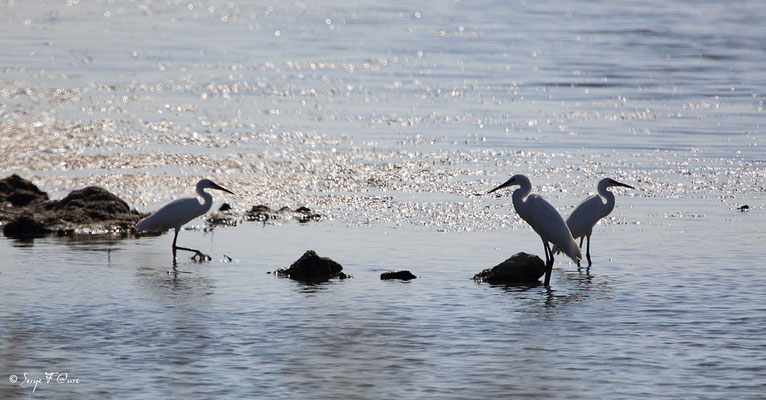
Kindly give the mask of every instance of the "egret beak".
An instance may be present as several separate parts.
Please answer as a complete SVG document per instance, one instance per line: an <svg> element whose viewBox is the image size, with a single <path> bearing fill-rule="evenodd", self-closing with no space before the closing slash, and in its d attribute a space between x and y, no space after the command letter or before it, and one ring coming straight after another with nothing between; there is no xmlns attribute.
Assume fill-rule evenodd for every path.
<svg viewBox="0 0 766 400"><path fill-rule="evenodd" d="M620 186L632 189L636 189L635 188L629 185L613 180L612 181L613 186Z"/></svg>
<svg viewBox="0 0 766 400"><path fill-rule="evenodd" d="M210 188L223 191L228 193L231 194L235 194L229 190L222 187L216 184L211 182L210 187Z"/></svg>
<svg viewBox="0 0 766 400"><path fill-rule="evenodd" d="M507 181L499 186L491 190L486 194L488 194L492 193L500 189L510 186L514 184L514 179L512 178Z"/></svg>

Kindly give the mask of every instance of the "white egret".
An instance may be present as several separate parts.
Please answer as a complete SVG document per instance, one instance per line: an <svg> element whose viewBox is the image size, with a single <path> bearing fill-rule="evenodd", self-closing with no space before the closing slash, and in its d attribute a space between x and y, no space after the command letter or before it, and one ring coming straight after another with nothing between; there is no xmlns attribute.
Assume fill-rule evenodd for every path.
<svg viewBox="0 0 766 400"><path fill-rule="evenodd" d="M588 268L592 265L590 253L590 244L592 231L597 222L611 213L615 206L615 197L613 193L607 189L613 186L620 186L635 189L631 186L617 181L610 178L605 178L598 182L597 189L598 194L590 196L581 202L566 220L566 222L574 239L580 238L580 248L587 237L586 257L588 261ZM607 201L604 204L602 197Z"/></svg>
<svg viewBox="0 0 766 400"><path fill-rule="evenodd" d="M503 188L516 185L521 187L513 192L512 197L514 208L520 217L528 223L541 238L544 244L547 270L545 276L544 285L549 286L554 258L549 243L553 243L558 249L563 249L565 254L570 257L573 261L578 262L582 257L580 249L574 240L569 229L561 216L552 205L539 195L530 193L532 189L530 181L525 175L517 174L501 185L489 191L491 193Z"/></svg>
<svg viewBox="0 0 766 400"><path fill-rule="evenodd" d="M202 260L211 258L197 250L176 245L178 235L181 227L193 219L206 213L212 206L212 195L206 192L205 189L214 189L223 191L232 194L234 193L218 185L209 179L202 179L196 185L196 193L204 200L201 204L197 198L184 198L173 201L167 204L149 216L139 221L136 226L136 231L165 231L172 228L175 229L174 239L172 245L173 258L175 261L177 249L196 253L195 257L199 257Z"/></svg>

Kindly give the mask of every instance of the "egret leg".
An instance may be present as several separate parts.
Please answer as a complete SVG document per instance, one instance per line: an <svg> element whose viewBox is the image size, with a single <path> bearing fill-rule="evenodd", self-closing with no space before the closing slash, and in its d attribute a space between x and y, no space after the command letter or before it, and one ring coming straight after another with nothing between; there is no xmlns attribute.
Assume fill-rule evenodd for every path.
<svg viewBox="0 0 766 400"><path fill-rule="evenodd" d="M588 268L592 265L590 253L590 244L591 238L590 240L590 235L587 235L587 244L586 257L588 261Z"/></svg>
<svg viewBox="0 0 766 400"><path fill-rule="evenodd" d="M544 286L549 287L551 272L552 274L552 268L554 260L553 253L549 246L549 243L543 239L545 254L546 252L546 271L544 281Z"/></svg>
<svg viewBox="0 0 766 400"><path fill-rule="evenodd" d="M176 250L182 250L192 252L196 254L191 258L200 261L207 261L212 260L212 258L198 250L179 246L176 246L179 229L176 229L172 246L173 259L175 262L176 256Z"/></svg>
<svg viewBox="0 0 766 400"><path fill-rule="evenodd" d="M549 261L549 253L548 248L545 241L543 239L544 247L545 261L546 265L546 267Z"/></svg>
<svg viewBox="0 0 766 400"><path fill-rule="evenodd" d="M172 249L173 259L175 263L176 257L176 251L177 245L176 247L177 238L179 233L179 229L177 227L175 230L173 243L172 244Z"/></svg>

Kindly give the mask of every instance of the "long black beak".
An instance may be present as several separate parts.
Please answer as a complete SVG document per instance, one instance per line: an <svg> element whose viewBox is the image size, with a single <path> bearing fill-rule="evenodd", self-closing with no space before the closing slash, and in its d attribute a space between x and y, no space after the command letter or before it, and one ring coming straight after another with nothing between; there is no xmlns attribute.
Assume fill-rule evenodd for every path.
<svg viewBox="0 0 766 400"><path fill-rule="evenodd" d="M222 187L221 186L211 182L210 188L220 190L231 194L235 194L229 190Z"/></svg>
<svg viewBox="0 0 766 400"><path fill-rule="evenodd" d="M513 179L512 178L507 181L499 186L491 190L486 194L488 194L492 193L498 190L512 185L512 183Z"/></svg>
<svg viewBox="0 0 766 400"><path fill-rule="evenodd" d="M632 189L636 189L635 188L629 185L613 180L612 179L612 184L615 186L620 186Z"/></svg>

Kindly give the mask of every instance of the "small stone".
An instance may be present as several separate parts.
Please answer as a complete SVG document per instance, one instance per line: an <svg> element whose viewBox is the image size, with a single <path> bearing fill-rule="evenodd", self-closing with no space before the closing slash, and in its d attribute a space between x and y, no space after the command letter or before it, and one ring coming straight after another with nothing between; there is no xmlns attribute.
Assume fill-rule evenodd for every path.
<svg viewBox="0 0 766 400"><path fill-rule="evenodd" d="M395 271L389 271L385 272L380 275L380 279L383 280L399 279L402 280L410 280L418 277L413 274L407 270L399 270Z"/></svg>
<svg viewBox="0 0 766 400"><path fill-rule="evenodd" d="M227 203L223 203L219 208L218 212L219 211L222 212L231 210L233 208Z"/></svg>
<svg viewBox="0 0 766 400"><path fill-rule="evenodd" d="M515 254L500 264L490 269L486 269L473 277L478 282L486 282L492 284L522 284L537 283L541 277L546 273L546 267L544 261L537 256L522 252Z"/></svg>

